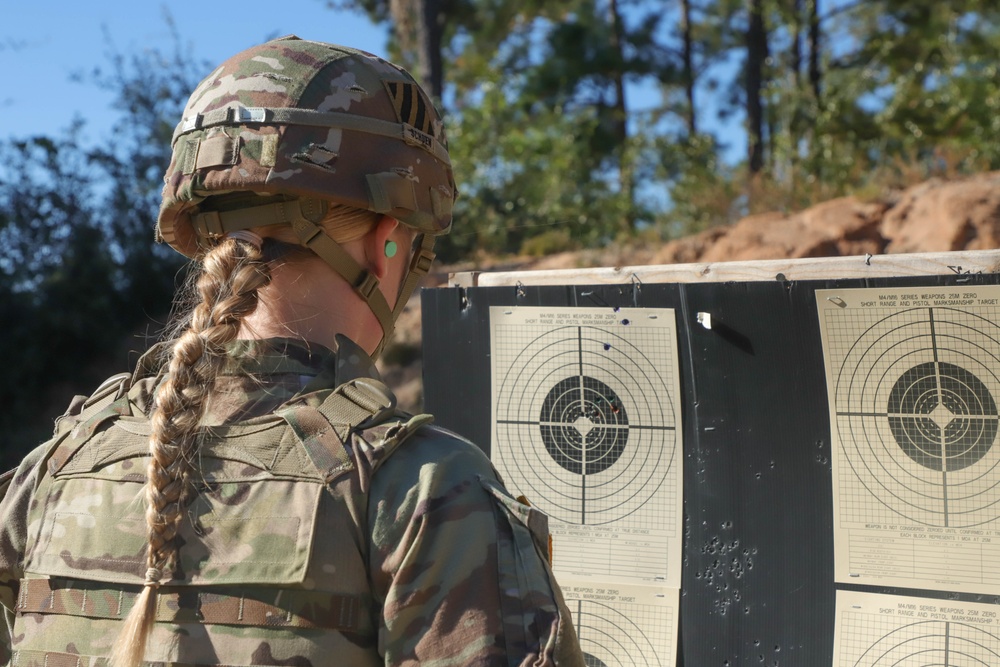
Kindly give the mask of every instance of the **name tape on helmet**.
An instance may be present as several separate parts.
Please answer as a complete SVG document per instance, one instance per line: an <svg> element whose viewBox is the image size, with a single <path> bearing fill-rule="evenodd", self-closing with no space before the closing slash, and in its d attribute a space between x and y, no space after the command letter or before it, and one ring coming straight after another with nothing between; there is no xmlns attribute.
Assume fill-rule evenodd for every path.
<svg viewBox="0 0 1000 667"><path fill-rule="evenodd" d="M408 144L421 147L429 151L433 152L433 145L434 141L433 137L408 124L402 123L403 133L403 141Z"/></svg>

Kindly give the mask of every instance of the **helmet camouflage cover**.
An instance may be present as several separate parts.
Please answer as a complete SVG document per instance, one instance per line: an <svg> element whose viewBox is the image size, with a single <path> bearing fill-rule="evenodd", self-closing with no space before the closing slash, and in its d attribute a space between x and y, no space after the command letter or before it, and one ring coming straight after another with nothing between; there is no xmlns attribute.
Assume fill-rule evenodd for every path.
<svg viewBox="0 0 1000 667"><path fill-rule="evenodd" d="M318 199L383 213L431 237L450 231L452 203L457 195L441 119L430 100L407 72L383 59L362 51L288 36L249 49L224 62L194 90L173 137L171 162L167 171L157 227L157 237L188 257L198 255L201 238L221 235L225 231L194 224L199 203L209 196L240 192Z"/></svg>

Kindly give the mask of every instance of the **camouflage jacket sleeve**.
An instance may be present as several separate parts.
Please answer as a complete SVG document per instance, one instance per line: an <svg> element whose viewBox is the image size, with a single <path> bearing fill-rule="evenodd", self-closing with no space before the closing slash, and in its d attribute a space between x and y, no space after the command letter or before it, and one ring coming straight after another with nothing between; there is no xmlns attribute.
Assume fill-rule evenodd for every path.
<svg viewBox="0 0 1000 667"><path fill-rule="evenodd" d="M14 608L19 589L19 582L22 577L22 564L27 538L27 520L29 505L44 471L43 464L49 445L43 445L28 455L9 478L6 474L0 482L0 611L3 617L0 623L0 665L6 665L11 658L10 649L14 615Z"/></svg>
<svg viewBox="0 0 1000 667"><path fill-rule="evenodd" d="M472 444L437 429L425 428L398 449L373 479L368 512L372 538L370 569L374 594L382 606L379 647L387 665L485 665L580 666L584 664L572 622L546 559L548 534L544 516L509 496L486 457Z"/></svg>

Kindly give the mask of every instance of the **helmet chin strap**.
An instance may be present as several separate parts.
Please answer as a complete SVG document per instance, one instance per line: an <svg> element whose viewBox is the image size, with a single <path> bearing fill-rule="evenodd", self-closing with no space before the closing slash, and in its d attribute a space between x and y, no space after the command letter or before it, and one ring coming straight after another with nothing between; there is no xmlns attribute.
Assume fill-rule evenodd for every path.
<svg viewBox="0 0 1000 667"><path fill-rule="evenodd" d="M394 329L395 323L416 287L429 270L436 255L432 252L435 237L422 233L420 244L411 259L407 272L398 292L395 306L391 310L379 286L379 280L369 271L363 268L314 222L303 219L292 221L292 227L302 244L308 247L348 282L367 304L380 323L383 335L372 354L372 359L377 359L387 344Z"/></svg>
<svg viewBox="0 0 1000 667"><path fill-rule="evenodd" d="M379 322L383 335L371 356L375 360L384 349L394 329L395 322L422 278L427 274L435 257L432 250L435 238L428 234L421 234L419 245L411 258L407 273L401 284L395 306L391 309L379 287L379 279L360 265L318 225L325 215L328 207L324 200L304 198L223 212L211 211L191 216L196 231L203 237L218 238L230 232L273 224L289 224L301 243L315 253L350 284L358 295L364 300Z"/></svg>

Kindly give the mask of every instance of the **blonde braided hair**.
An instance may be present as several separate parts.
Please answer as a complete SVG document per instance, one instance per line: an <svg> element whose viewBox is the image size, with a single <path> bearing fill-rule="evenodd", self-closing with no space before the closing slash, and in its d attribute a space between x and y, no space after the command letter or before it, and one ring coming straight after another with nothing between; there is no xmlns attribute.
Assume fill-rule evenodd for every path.
<svg viewBox="0 0 1000 667"><path fill-rule="evenodd" d="M155 621L158 586L172 578L178 555L176 536L183 517L183 508L191 500L193 464L201 422L214 382L225 360L225 345L237 337L243 319L257 308L259 291L271 281L270 269L258 247L247 241L227 238L206 253L196 288L202 300L193 310L188 328L173 345L166 378L157 389L155 406L151 419L152 429L146 491L148 538L146 582L112 650L111 663L114 667L133 667L142 661L148 636Z"/></svg>
<svg viewBox="0 0 1000 667"><path fill-rule="evenodd" d="M271 269L260 247L242 238L227 237L207 252L201 260L202 268L196 283L198 302L191 313L187 327L179 335L171 350L166 378L157 389L154 411L151 416L150 460L147 470L146 494L148 539L147 570L143 588L109 654L111 667L136 667L143 661L147 640L155 622L158 586L172 578L178 557L177 533L184 515L183 509L191 501L193 493L194 456L198 447L199 429L215 381L225 362L225 345L238 337L243 319L257 309L260 291L271 282ZM342 243L361 237L375 225L380 216L372 212L333 204L321 224L335 242ZM298 240L288 226L267 226L255 230L263 238L298 246Z"/></svg>

